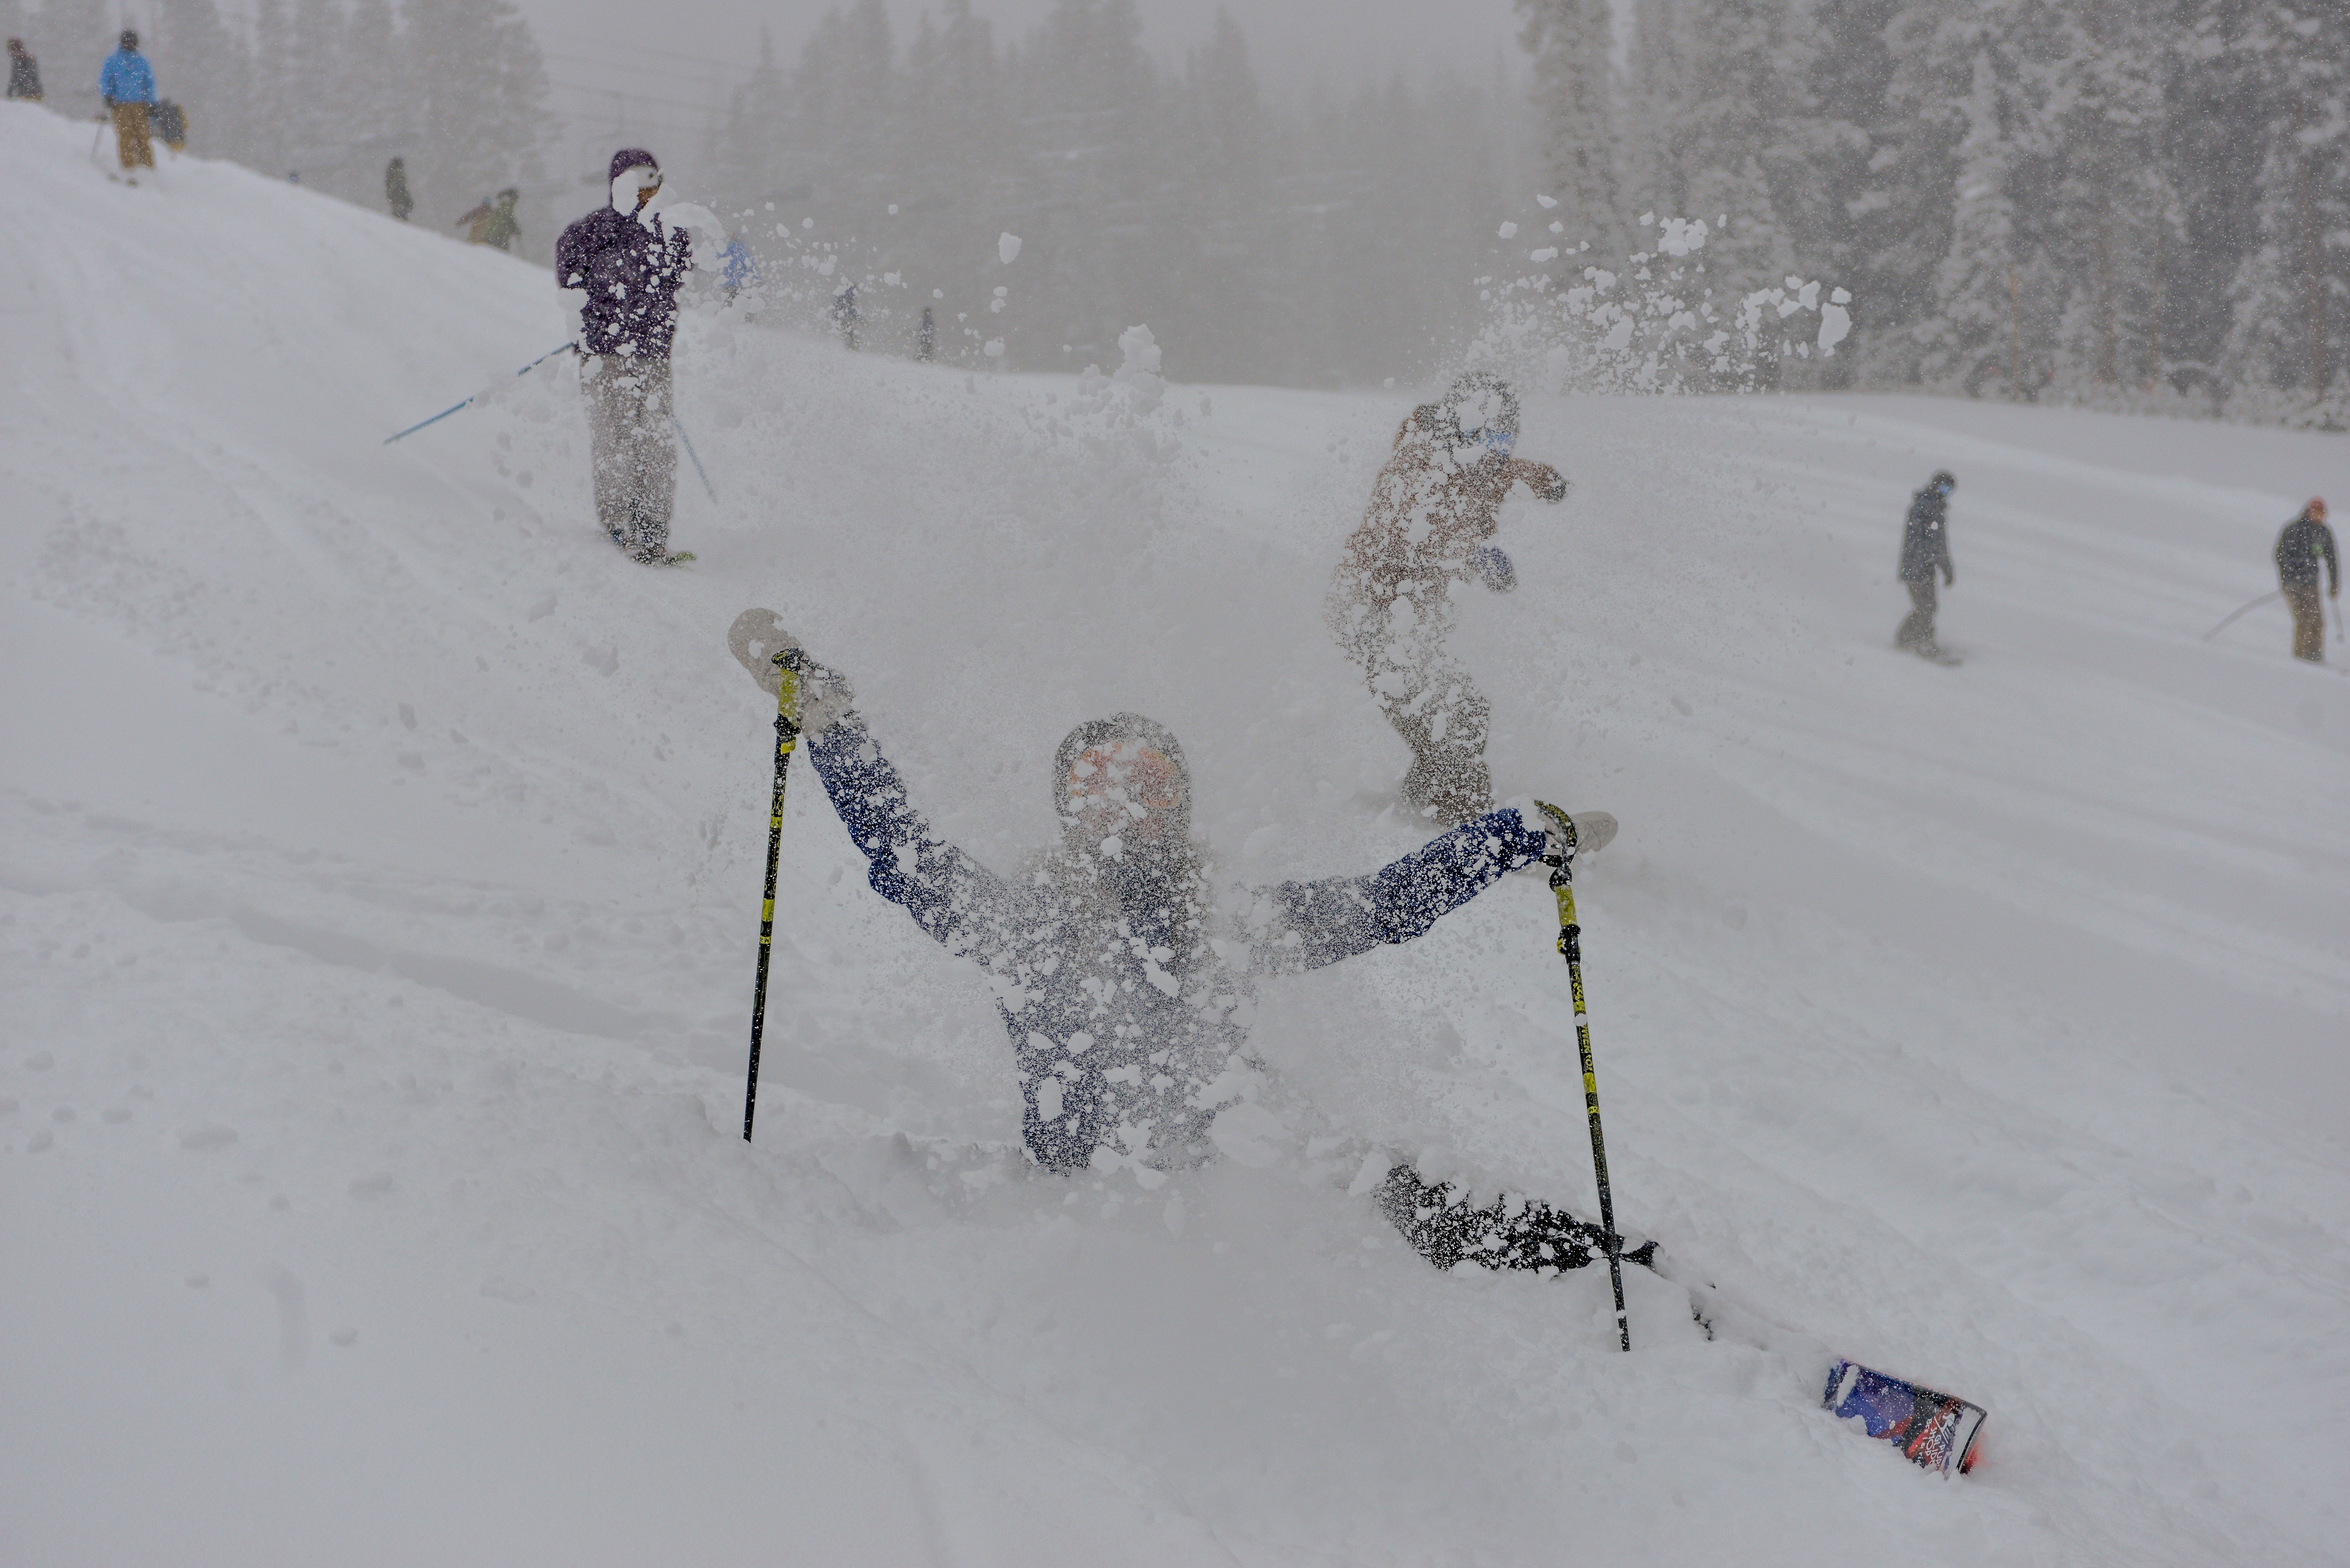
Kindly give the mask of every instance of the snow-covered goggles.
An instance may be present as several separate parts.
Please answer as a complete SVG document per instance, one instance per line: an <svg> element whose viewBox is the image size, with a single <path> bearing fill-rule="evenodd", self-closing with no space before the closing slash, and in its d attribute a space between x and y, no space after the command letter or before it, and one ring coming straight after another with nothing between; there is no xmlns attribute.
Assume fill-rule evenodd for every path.
<svg viewBox="0 0 2350 1568"><path fill-rule="evenodd" d="M1505 458L1509 456L1514 445L1514 434L1507 431L1488 427L1477 432L1476 438L1480 443L1499 455Z"/></svg>
<svg viewBox="0 0 2350 1568"><path fill-rule="evenodd" d="M660 171L648 165L635 165L622 172L619 182L629 189L636 191L657 190L662 185L662 176Z"/></svg>
<svg viewBox="0 0 2350 1568"><path fill-rule="evenodd" d="M1152 812L1171 810L1180 805L1180 778L1172 760L1162 751L1131 741L1088 748L1073 762L1067 782L1067 796L1073 804L1100 800Z"/></svg>

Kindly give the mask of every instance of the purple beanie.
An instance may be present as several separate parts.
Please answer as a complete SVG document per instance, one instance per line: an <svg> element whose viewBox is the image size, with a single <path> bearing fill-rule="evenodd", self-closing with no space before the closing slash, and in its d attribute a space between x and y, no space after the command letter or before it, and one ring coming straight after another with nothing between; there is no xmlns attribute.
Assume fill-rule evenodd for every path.
<svg viewBox="0 0 2350 1568"><path fill-rule="evenodd" d="M607 182L616 181L629 169L644 165L659 171L658 161L650 151L641 149L629 148L618 151L611 159Z"/></svg>

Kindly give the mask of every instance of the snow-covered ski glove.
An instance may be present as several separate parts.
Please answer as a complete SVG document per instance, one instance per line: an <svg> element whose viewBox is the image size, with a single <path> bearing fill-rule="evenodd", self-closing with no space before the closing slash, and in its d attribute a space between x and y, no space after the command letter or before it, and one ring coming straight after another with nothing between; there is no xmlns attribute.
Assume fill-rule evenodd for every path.
<svg viewBox="0 0 2350 1568"><path fill-rule="evenodd" d="M780 695L781 676L775 656L785 652L799 673L798 697L800 734L813 738L827 731L847 715L854 702L853 691L846 677L809 657L800 641L782 628L774 611L753 607L738 617L727 634L730 649L761 688L772 697Z"/></svg>
<svg viewBox="0 0 2350 1568"><path fill-rule="evenodd" d="M1569 493L1570 483L1557 470L1545 464L1532 465L1537 470L1530 482L1530 487L1539 498L1545 502L1555 504L1562 502Z"/></svg>
<svg viewBox="0 0 2350 1568"><path fill-rule="evenodd" d="M1522 823L1529 828L1539 828L1545 833L1544 864L1558 864L1602 850L1617 835L1618 825L1612 814L1588 809L1570 813L1528 795L1520 795L1503 805L1517 811Z"/></svg>
<svg viewBox="0 0 2350 1568"><path fill-rule="evenodd" d="M1471 552L1468 561L1487 587L1492 591L1505 593L1513 589L1516 582L1513 566L1505 553L1496 546L1487 545L1479 546Z"/></svg>

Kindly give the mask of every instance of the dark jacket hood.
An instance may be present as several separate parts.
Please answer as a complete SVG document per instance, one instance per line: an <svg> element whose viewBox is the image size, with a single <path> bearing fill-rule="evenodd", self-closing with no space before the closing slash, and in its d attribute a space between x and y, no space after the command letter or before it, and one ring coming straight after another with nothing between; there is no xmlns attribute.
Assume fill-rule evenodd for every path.
<svg viewBox="0 0 2350 1568"><path fill-rule="evenodd" d="M608 166L607 182L608 185L629 169L639 166L649 166L658 171L660 167L657 161L650 151L635 148L621 149L614 154Z"/></svg>

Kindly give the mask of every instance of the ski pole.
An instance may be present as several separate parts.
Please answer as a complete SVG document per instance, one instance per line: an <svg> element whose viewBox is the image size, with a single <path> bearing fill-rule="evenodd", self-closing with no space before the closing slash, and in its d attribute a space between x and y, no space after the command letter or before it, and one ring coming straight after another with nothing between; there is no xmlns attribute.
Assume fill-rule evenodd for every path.
<svg viewBox="0 0 2350 1568"><path fill-rule="evenodd" d="M1592 1048L1580 968L1579 932L1571 883L1571 866L1577 837L1573 818L1557 807L1537 801L1536 805L1565 839L1565 852L1551 863L1549 885L1555 897L1560 927L1557 947L1568 965L1573 1005L1586 1103L1604 1242L1607 1257L1621 1349L1630 1351L1627 1314L1623 1284L1620 1237L1613 1221L1611 1188L1605 1151Z"/></svg>
<svg viewBox="0 0 2350 1568"><path fill-rule="evenodd" d="M704 485L714 505L719 503L716 493L696 452L680 421L672 413L672 424Z"/></svg>
<svg viewBox="0 0 2350 1568"><path fill-rule="evenodd" d="M450 416L478 400L485 393L476 393L435 415L387 438L383 444L390 444L412 433ZM576 342L567 342L533 360L515 373L519 377L526 375L554 355L577 348Z"/></svg>
<svg viewBox="0 0 2350 1568"><path fill-rule="evenodd" d="M2262 595L2248 602L2231 613L2204 635L2203 640L2208 643L2222 630L2250 610L2274 598L2281 597L2283 590L2280 588Z"/></svg>
<svg viewBox="0 0 2350 1568"><path fill-rule="evenodd" d="M779 673L778 709L775 724L776 742L770 825L746 1084L743 1134L746 1143L752 1139L764 1012L768 985L776 886L788 762L798 734L798 672L795 649L786 649L773 656Z"/></svg>

